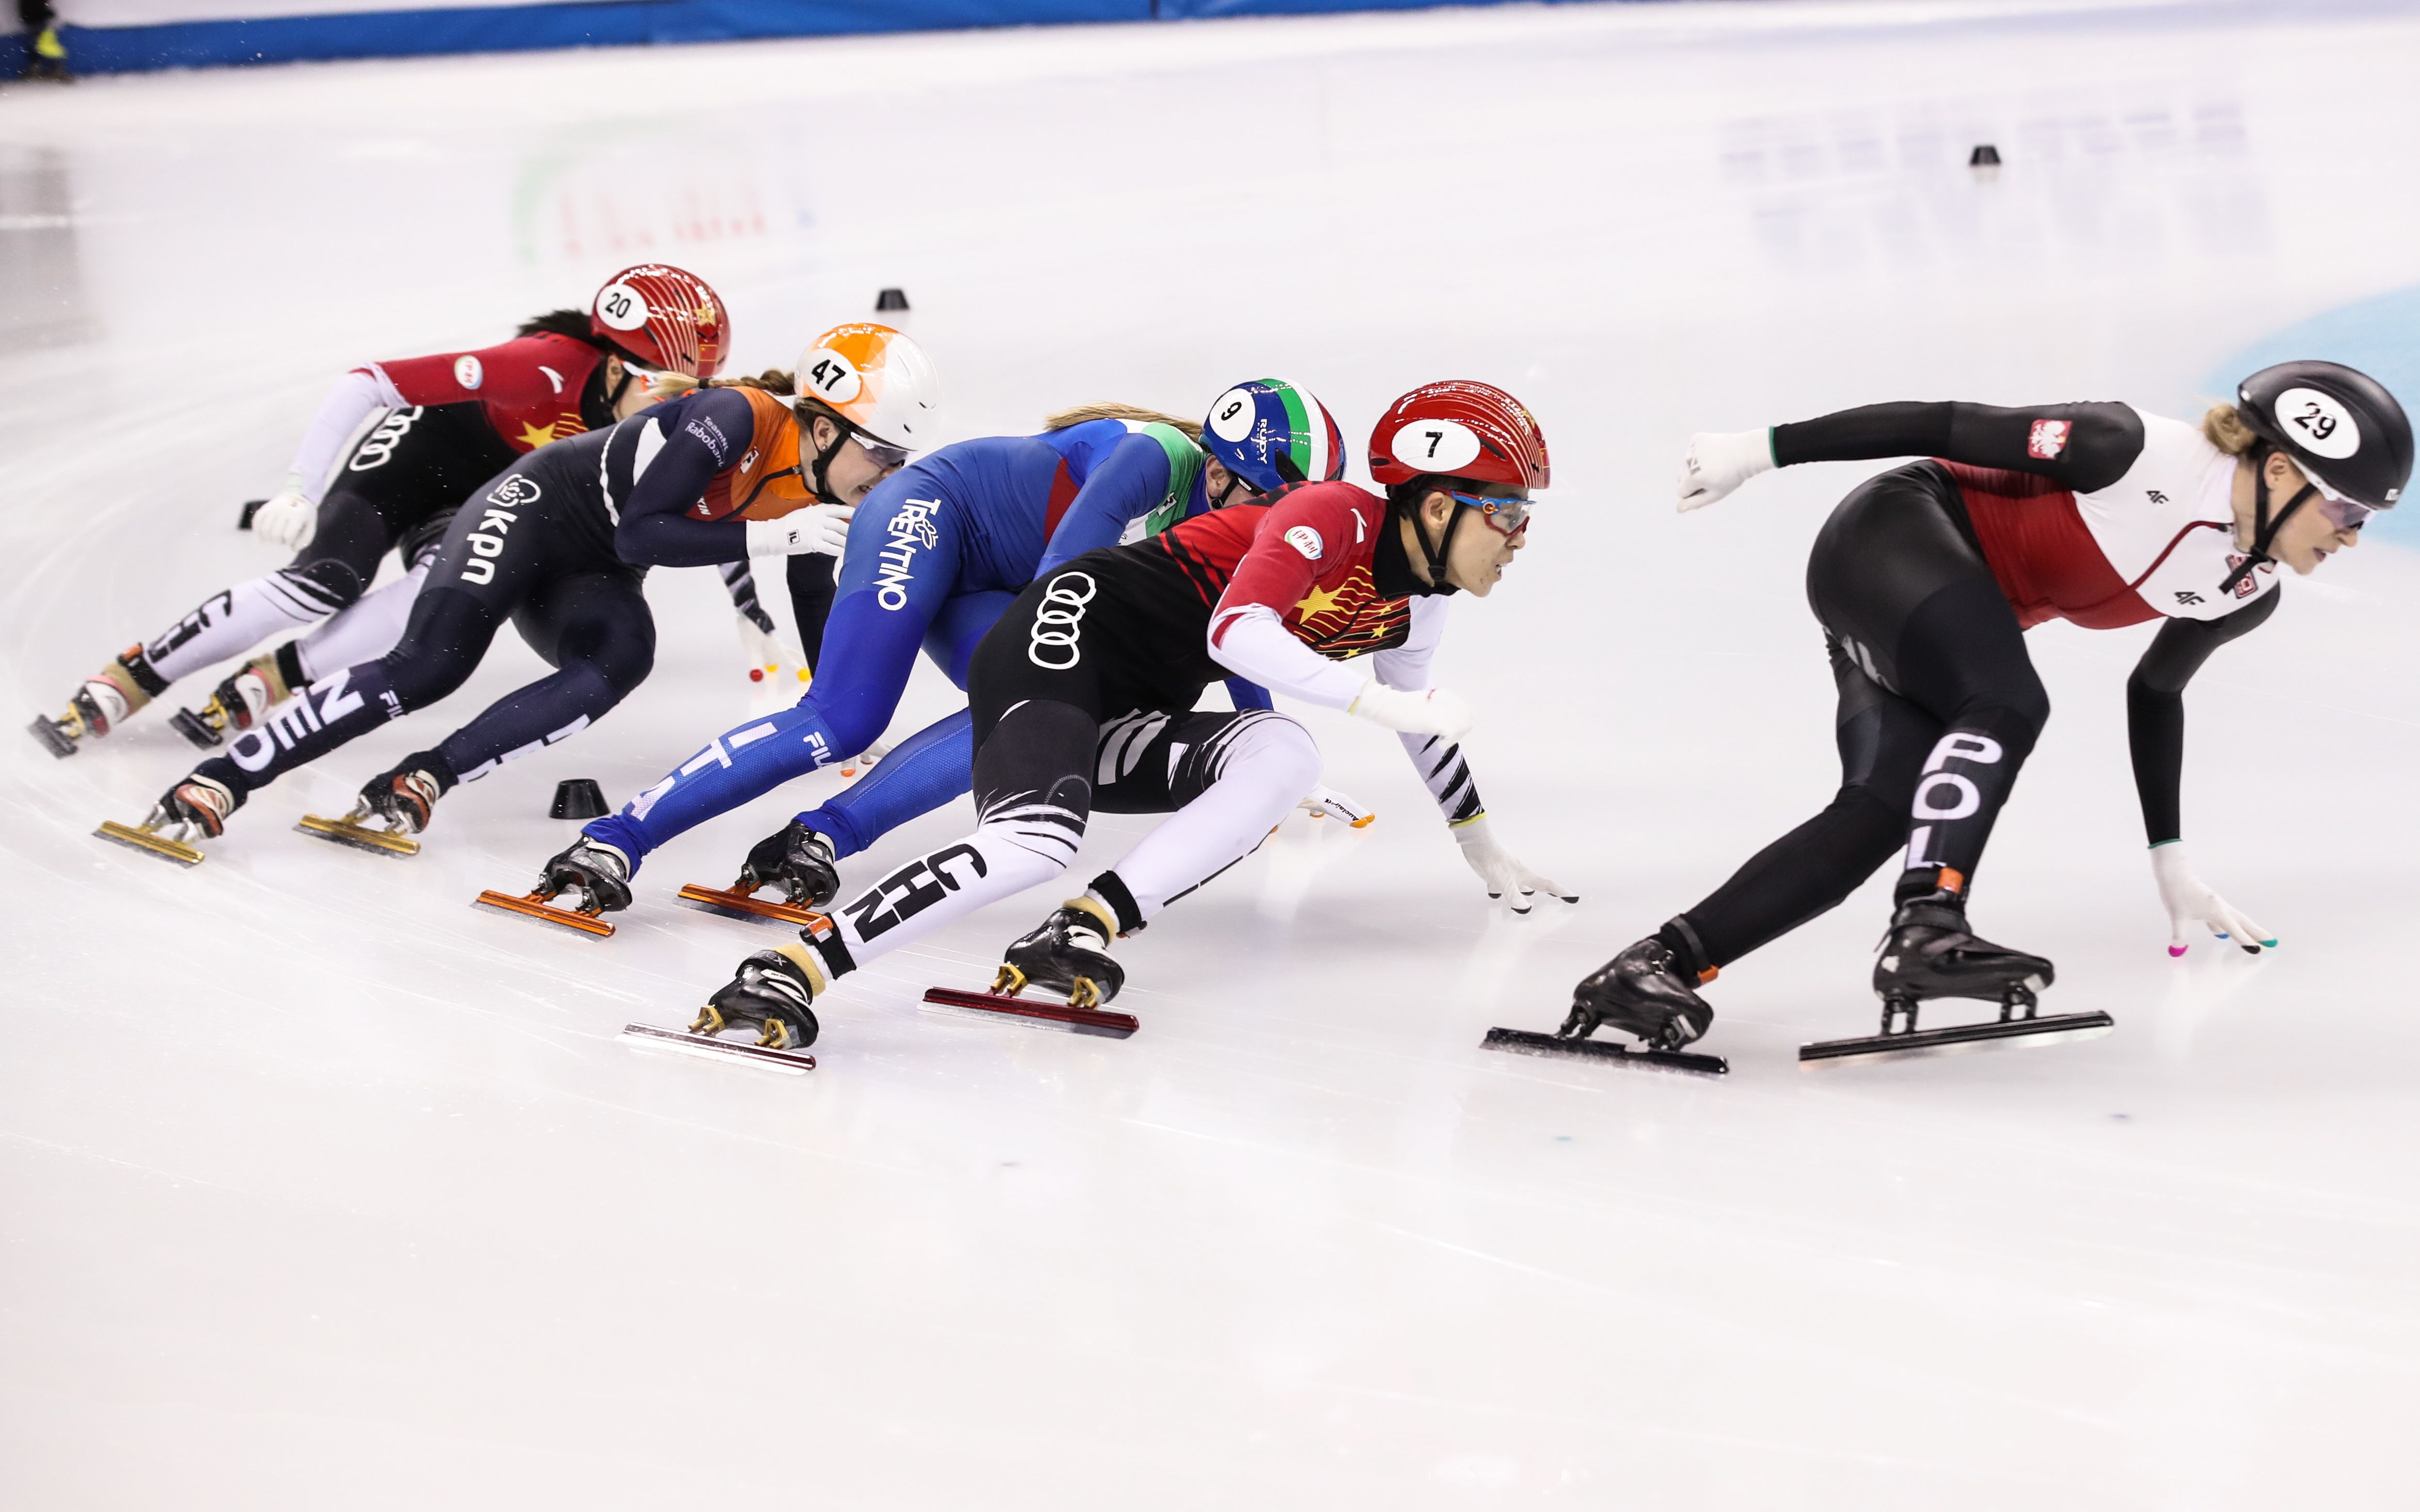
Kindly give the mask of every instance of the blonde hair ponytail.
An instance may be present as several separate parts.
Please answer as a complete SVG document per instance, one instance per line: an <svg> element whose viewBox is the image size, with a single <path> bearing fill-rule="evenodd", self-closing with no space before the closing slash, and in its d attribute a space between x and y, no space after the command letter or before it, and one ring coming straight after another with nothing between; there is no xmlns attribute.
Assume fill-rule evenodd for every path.
<svg viewBox="0 0 2420 1512"><path fill-rule="evenodd" d="M1183 419L1149 409L1114 402L1100 402L1055 412L1046 417L1046 431L1055 432L1094 420L1114 419L1148 424L1163 424L1177 429L1197 444L1202 440L1202 427L1199 422Z"/></svg>
<svg viewBox="0 0 2420 1512"><path fill-rule="evenodd" d="M2245 423L2237 408L2231 404L2221 403L2210 407L2201 422L2201 430L2213 446L2230 455L2242 456L2249 453L2261 440Z"/></svg>

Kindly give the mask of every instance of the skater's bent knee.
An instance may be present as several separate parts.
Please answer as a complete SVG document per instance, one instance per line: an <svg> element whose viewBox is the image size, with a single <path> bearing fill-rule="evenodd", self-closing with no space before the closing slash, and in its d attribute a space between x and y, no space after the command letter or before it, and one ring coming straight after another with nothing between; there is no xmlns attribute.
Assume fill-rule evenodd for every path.
<svg viewBox="0 0 2420 1512"><path fill-rule="evenodd" d="M1262 713L1249 717L1245 728L1235 734L1220 772L1221 779L1247 766L1255 779L1289 792L1295 799L1318 787L1323 770L1322 756L1310 732L1292 717L1273 713Z"/></svg>

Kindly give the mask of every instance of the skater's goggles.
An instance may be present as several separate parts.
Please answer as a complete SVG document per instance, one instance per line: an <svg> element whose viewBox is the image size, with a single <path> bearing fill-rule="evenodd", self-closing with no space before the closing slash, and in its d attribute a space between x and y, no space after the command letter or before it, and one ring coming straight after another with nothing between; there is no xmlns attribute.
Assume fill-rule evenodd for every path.
<svg viewBox="0 0 2420 1512"><path fill-rule="evenodd" d="M853 429L850 434L858 445L877 467L886 471L894 470L906 465L909 456L908 451L883 441L861 430Z"/></svg>
<svg viewBox="0 0 2420 1512"><path fill-rule="evenodd" d="M2358 532L2378 510L2346 497L2297 463L2296 467L2315 492L2316 503L2319 511L2339 532Z"/></svg>
<svg viewBox="0 0 2420 1512"><path fill-rule="evenodd" d="M1478 510L1488 525L1505 535L1516 535L1527 528L1531 501L1526 499L1497 498L1452 492L1450 496L1459 503Z"/></svg>

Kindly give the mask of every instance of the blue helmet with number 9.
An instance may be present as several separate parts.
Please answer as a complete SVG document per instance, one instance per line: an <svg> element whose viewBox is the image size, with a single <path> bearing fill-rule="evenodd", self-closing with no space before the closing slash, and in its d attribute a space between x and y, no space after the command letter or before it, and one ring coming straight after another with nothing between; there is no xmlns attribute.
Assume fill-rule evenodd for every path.
<svg viewBox="0 0 2420 1512"><path fill-rule="evenodd" d="M1202 444L1227 470L1252 489L1265 494L1297 483L1338 480L1344 474L1345 455L1341 430L1333 417L1309 390L1281 379L1263 378L1236 385L1218 397L1203 423Z"/></svg>

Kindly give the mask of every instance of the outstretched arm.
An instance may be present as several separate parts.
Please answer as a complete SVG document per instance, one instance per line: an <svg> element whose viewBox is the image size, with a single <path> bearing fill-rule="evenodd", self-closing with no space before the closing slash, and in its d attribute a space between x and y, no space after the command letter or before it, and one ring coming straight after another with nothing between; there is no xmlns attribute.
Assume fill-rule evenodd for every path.
<svg viewBox="0 0 2420 1512"><path fill-rule="evenodd" d="M2108 486L2123 475L2143 451L2142 417L2129 406L2113 402L2072 403L2012 409L1961 402L1901 402L1861 407L1760 432L1701 433L1694 437L1681 477L1681 506L1684 511L1715 501L1759 471L1807 462L1931 455L1975 467L2018 471L2043 477L2063 489L2088 491Z"/></svg>
<svg viewBox="0 0 2420 1512"><path fill-rule="evenodd" d="M1398 737L1440 810L1466 860L1486 887L1491 899L1502 902L1515 914L1529 913L1534 894L1543 893L1577 903L1556 883L1528 868L1495 840L1480 793L1457 738L1444 734L1404 730ZM1404 645L1380 652L1373 658L1378 683L1411 695L1430 688L1429 667L1447 618L1448 601L1440 597L1414 600L1411 630Z"/></svg>
<svg viewBox="0 0 2420 1512"><path fill-rule="evenodd" d="M2171 955L2184 954L2192 923L2201 923L2220 938L2229 938L2250 953L2276 943L2258 926L2225 903L2191 871L2181 839L2180 793L2184 733L2183 688L2214 650L2264 623L2273 613L2280 595L2272 593L2220 619L2205 621L2171 619L2163 625L2130 678L2127 688L2130 750L2156 879L2172 921Z"/></svg>

